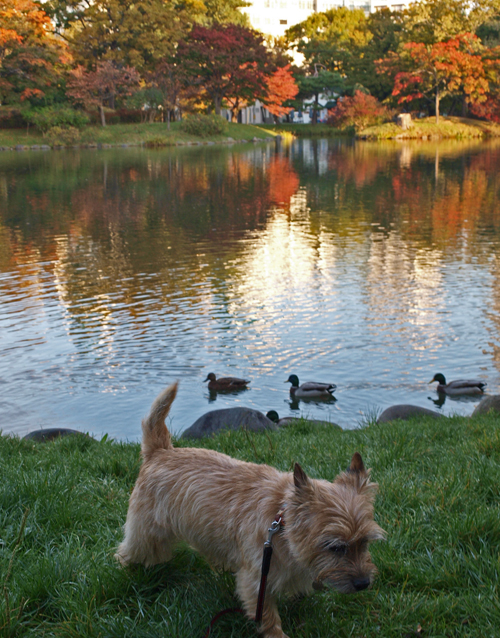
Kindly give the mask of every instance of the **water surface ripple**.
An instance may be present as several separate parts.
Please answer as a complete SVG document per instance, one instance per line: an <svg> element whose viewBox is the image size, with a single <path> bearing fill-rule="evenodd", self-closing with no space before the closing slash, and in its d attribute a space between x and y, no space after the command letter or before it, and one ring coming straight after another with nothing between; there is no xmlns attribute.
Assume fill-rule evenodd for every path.
<svg viewBox="0 0 500 638"><path fill-rule="evenodd" d="M470 376L487 380L489 393L499 393L500 333L500 217L498 213L500 145L481 142L382 144L300 140L288 145L262 144L158 150L148 149L0 154L0 429L20 435L41 427L69 427L126 440L139 439L140 420L159 390L177 378L181 387L168 422L178 434L208 410L238 405L330 420L351 429L394 403L409 403L449 413L471 414L478 399L440 400L428 382L437 371L451 379ZM292 403L285 380L293 372L302 379L337 383L336 402ZM251 378L249 390L236 395L210 395L202 380L211 372Z"/></svg>

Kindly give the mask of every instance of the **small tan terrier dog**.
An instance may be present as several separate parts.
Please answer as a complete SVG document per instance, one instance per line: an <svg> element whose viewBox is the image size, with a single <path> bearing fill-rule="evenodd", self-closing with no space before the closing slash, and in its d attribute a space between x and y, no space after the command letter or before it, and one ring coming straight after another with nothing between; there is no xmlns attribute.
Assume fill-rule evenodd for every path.
<svg viewBox="0 0 500 638"><path fill-rule="evenodd" d="M331 482L309 478L297 463L293 473L283 473L270 466L244 462L211 450L192 448L174 448L164 420L177 393L177 384L172 384L157 397L148 416L142 422L142 466L130 499L123 542L119 545L116 556L122 564L139 563L148 566L169 561L176 542L185 541L213 564L235 572L238 593L248 618L255 619L264 545L271 524L279 512L283 520L281 529L274 537L274 553L270 568L260 630L265 638L285 638L277 608L277 595L282 594L303 594L311 591L314 583L322 583L344 593L360 591L370 586L376 571L368 550L370 542L383 539L386 534L373 519L373 506L377 485L371 482L359 453L355 453L348 469Z"/></svg>

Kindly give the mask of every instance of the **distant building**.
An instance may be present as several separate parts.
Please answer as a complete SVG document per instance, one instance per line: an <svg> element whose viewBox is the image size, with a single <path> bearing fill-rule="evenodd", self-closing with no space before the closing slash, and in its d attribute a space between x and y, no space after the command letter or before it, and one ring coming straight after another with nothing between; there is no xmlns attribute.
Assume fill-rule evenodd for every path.
<svg viewBox="0 0 500 638"><path fill-rule="evenodd" d="M242 9L248 16L252 27L267 35L275 37L283 36L286 30L292 26L307 19L312 13L325 11L342 6L351 9L362 9L367 13L373 12L385 8L393 10L401 10L410 4L410 0L394 0L394 3L388 0L335 0L248 0L252 2L251 6Z"/></svg>

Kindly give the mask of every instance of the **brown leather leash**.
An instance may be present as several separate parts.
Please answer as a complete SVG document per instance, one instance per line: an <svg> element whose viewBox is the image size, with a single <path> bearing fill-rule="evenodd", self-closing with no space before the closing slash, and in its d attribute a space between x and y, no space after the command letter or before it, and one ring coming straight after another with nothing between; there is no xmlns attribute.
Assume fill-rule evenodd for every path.
<svg viewBox="0 0 500 638"><path fill-rule="evenodd" d="M261 577L256 609L255 622L259 623L262 619L267 581L273 551L272 542L272 536L282 528L282 521L283 511L280 511L276 516L268 531L268 539L265 541L264 546L261 573ZM243 609L239 608L227 608L216 614L210 623L206 633L204 634L204 638L208 638L214 625L218 619L227 614L232 613L245 613Z"/></svg>

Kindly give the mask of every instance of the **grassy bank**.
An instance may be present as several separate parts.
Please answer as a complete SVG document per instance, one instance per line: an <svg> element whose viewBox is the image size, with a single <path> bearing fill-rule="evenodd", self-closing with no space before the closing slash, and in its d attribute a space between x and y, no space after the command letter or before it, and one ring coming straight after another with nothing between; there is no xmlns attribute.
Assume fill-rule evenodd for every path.
<svg viewBox="0 0 500 638"><path fill-rule="evenodd" d="M282 123L277 125L271 124L259 125L264 129L274 133L284 135L288 134L294 137L320 137L325 138L327 137L352 136L352 132L345 132L323 123L319 123L315 125L307 124Z"/></svg>
<svg viewBox="0 0 500 638"><path fill-rule="evenodd" d="M486 416L472 420L460 417L369 426L361 430L340 432L301 424L269 434L225 433L199 444L256 463L267 462L287 472L297 460L311 476L331 479L346 466L354 450L359 450L380 486L375 518L388 533L388 541L374 545L371 552L380 572L373 589L354 596L322 591L302 600L284 600L279 604L284 626L291 638L403 637L426 636L432 638L458 636L489 638L498 635L500 608L498 592L500 527L500 434L498 417ZM0 632L1 636L201 638L210 619L223 608L236 606L233 576L213 570L188 548L180 548L171 563L153 568L119 569L112 552L121 539L128 498L139 469L139 446L77 437L41 444L0 436L0 586L3 590L0 605ZM249 638L256 636L253 624L239 615L222 617L211 636Z"/></svg>
<svg viewBox="0 0 500 638"><path fill-rule="evenodd" d="M356 136L359 139L381 140L386 139L454 139L497 137L500 136L500 126L496 123L456 117L441 117L438 125L433 117L414 120L411 129L404 131L392 122L377 126L368 127L359 131Z"/></svg>
<svg viewBox="0 0 500 638"><path fill-rule="evenodd" d="M41 146L98 146L105 145L116 146L129 145L162 146L173 146L178 144L223 143L232 141L244 141L263 140L274 137L278 132L255 125L233 124L229 122L226 134L207 137L199 137L188 134L181 130L181 123L175 122L168 127L166 123L121 124L109 125L105 127L97 126L89 126L82 128L76 138L64 139L64 135L54 138L45 136L33 129L6 129L0 130L0 147L7 148Z"/></svg>
<svg viewBox="0 0 500 638"><path fill-rule="evenodd" d="M352 135L352 130L343 132L325 124L310 125L298 124L268 124L256 125L228 123L228 128L225 134L206 137L199 137L185 133L181 128L181 122L172 122L169 129L166 123L119 124L105 126L87 126L65 139L64 133L56 137L44 136L35 129L0 129L0 149L7 149L39 147L55 148L70 147L99 147L140 146L154 147L196 144L214 144L268 140L278 135L286 139L301 137L348 137ZM433 118L417 119L410 130L404 131L393 122L360 130L355 136L359 139L377 140L390 139L457 139L495 137L500 137L500 125L494 123L460 118L446 118L442 117L438 126Z"/></svg>

